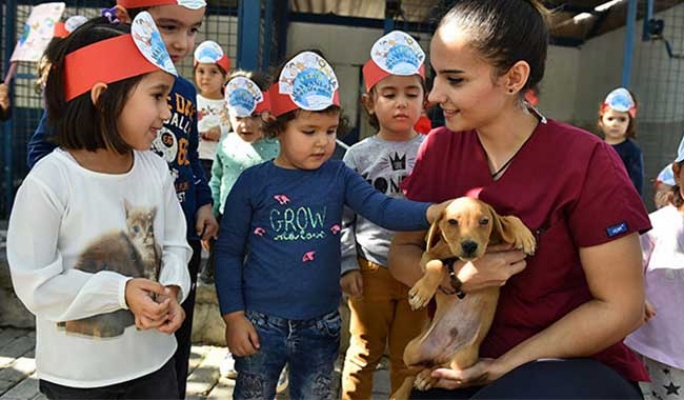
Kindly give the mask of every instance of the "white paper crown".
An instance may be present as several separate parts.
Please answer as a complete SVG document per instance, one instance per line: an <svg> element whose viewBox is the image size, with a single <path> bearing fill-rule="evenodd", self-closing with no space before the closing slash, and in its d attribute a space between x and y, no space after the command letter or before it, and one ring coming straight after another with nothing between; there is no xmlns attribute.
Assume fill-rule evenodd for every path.
<svg viewBox="0 0 684 400"><path fill-rule="evenodd" d="M371 50L371 58L380 68L393 75L401 75L406 76L418 74L419 70L425 59L425 54L420 46L411 36L404 32L400 31L392 31L376 41Z"/></svg>
<svg viewBox="0 0 684 400"><path fill-rule="evenodd" d="M146 59L163 70L175 76L178 76L177 72L164 43L157 27L151 15L147 12L143 11L136 16L131 26L131 34L136 45Z"/></svg>
<svg viewBox="0 0 684 400"><path fill-rule="evenodd" d="M302 52L288 62L283 69L279 78L279 93L289 95L293 102L301 109L312 111L318 111L323 110L333 104L334 97L339 86L337 78L332 68L325 59L312 52Z"/></svg>
<svg viewBox="0 0 684 400"><path fill-rule="evenodd" d="M221 46L217 43L211 40L207 40L198 45L194 53L194 58L196 62L209 64L218 62L222 58L224 54Z"/></svg>
<svg viewBox="0 0 684 400"><path fill-rule="evenodd" d="M245 77L235 77L228 82L225 89L225 99L229 112L233 116L243 118L252 116L257 107L264 99L262 91L255 82Z"/></svg>

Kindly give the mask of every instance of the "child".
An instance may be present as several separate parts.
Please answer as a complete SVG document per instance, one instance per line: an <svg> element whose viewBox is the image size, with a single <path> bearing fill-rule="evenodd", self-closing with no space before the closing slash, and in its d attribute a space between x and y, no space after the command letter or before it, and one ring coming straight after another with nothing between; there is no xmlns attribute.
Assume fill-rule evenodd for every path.
<svg viewBox="0 0 684 400"><path fill-rule="evenodd" d="M234 71L231 75L225 89L225 100L231 125L234 131L221 139L212 168L209 185L212 191L214 207L214 214L220 223L224 210L225 201L227 196L241 172L252 166L274 158L278 155L279 147L278 142L272 139L264 139L263 130L264 119L270 108L270 103L267 91L270 84L270 78L257 72ZM221 366L221 375L234 379L236 375L233 358L229 353ZM204 280L214 280L215 248L212 248L209 259L202 274Z"/></svg>
<svg viewBox="0 0 684 400"><path fill-rule="evenodd" d="M661 170L654 182L654 204L657 210L672 203L674 196L673 188L676 184L672 167L672 163L670 163Z"/></svg>
<svg viewBox="0 0 684 400"><path fill-rule="evenodd" d="M187 227L187 239L193 250L192 257L188 265L192 287L183 306L187 317L182 326L176 333L179 346L175 356L180 396L185 397L186 379L191 346L190 342L195 298L195 286L200 262L201 248L200 239L208 239L216 235L218 227L212 212L211 194L197 152L199 136L197 131L196 114L196 90L190 82L178 75L168 99L171 110L171 116L157 133L157 137L153 142L152 147L167 163L174 181L177 197L182 207ZM115 12L119 21L128 22L138 13L147 9L155 21L159 21L159 28L162 39L174 63L178 63L193 52L195 39L204 16L206 4L203 0L118 0ZM51 151L54 145L48 141L51 134L48 130L36 130L31 142L36 144L36 151L29 151L33 158L28 160L30 166Z"/></svg>
<svg viewBox="0 0 684 400"><path fill-rule="evenodd" d="M206 178L210 180L213 160L214 160L219 140L230 132L230 125L224 100L223 89L230 66L230 61L221 48L216 42L208 40L201 43L194 52L194 69L195 83L198 89L197 101L198 113L198 129L200 137L199 148L199 158L203 166Z"/></svg>
<svg viewBox="0 0 684 400"><path fill-rule="evenodd" d="M211 189L213 198L213 211L219 224L223 214L225 202L227 196L241 172L249 167L274 158L278 155L279 145L277 141L272 139L264 139L263 130L264 119L270 108L270 103L267 91L270 84L270 77L254 72L237 71L232 73L225 91L225 102L233 132L220 140L211 172L209 185ZM213 283L214 277L215 251L211 251L210 257L202 274L202 279Z"/></svg>
<svg viewBox="0 0 684 400"><path fill-rule="evenodd" d="M637 104L630 91L624 88L618 88L609 93L600 107L598 124L604 136L604 140L611 145L618 153L624 164L628 174L639 194L643 193L643 179L644 173L643 156L641 151L633 139L636 137L635 122L637 111Z"/></svg>
<svg viewBox="0 0 684 400"><path fill-rule="evenodd" d="M631 348L642 355L650 376L651 397L655 399L684 399L684 391L680 389L684 384L684 340L681 333L684 326L681 309L681 305L684 301L684 249L681 245L684 241L684 201L682 189L684 185L684 137L679 146L678 154L672 165L675 182L674 198L671 203L650 214L650 220L654 229L641 236L645 276L646 298L646 323L626 338L625 343Z"/></svg>
<svg viewBox="0 0 684 400"><path fill-rule="evenodd" d="M340 234L343 206L347 205L373 221L391 229L426 229L429 221L436 217L441 207L389 198L375 190L340 161L329 161L334 149L336 134L342 123L337 79L329 64L316 53L302 52L284 66L277 82L269 91L274 119L266 124L266 137L276 137L281 144L277 159L247 169L238 178L226 200L220 235L217 244L216 284L221 311L226 324L226 336L229 348L236 358L237 380L234 395L236 399L273 398L279 374L285 364L289 363L290 398L294 399L331 398L333 365L338 353L341 323L338 311L339 297Z"/></svg>
<svg viewBox="0 0 684 400"><path fill-rule="evenodd" d="M373 374L389 340L391 368L391 393L395 393L408 374L403 359L404 349L408 342L419 335L427 319L425 310L413 311L408 303L408 287L394 279L387 269L387 253L393 233L372 223L362 216L350 213L346 209L341 239L342 243L342 290L349 295L348 303L351 314L350 323L351 337L342 375L342 399L370 399L372 394ZM424 83L424 52L411 36L401 31L393 31L376 41L371 51L371 59L364 65L363 72L367 93L361 98L370 118L371 125L378 129L378 133L352 146L345 154L344 161L351 169L355 170L379 191L393 198L403 198L400 188L401 181L410 174L419 148L425 136L417 134L413 127L420 116L425 98Z"/></svg>
<svg viewBox="0 0 684 400"><path fill-rule="evenodd" d="M185 240L185 224L165 162L147 150L164 120L171 116L166 100L174 81L175 69L149 13L139 13L131 27L99 18L88 22L73 32L52 56L53 65L46 88L49 122L59 147L34 167L18 191L9 223L7 252L15 291L27 308L36 315L37 334L36 355L40 389L49 399L154 398L179 398L173 356L177 345L172 333L180 327L185 314L179 303L190 292L190 281L186 266L191 250Z"/></svg>

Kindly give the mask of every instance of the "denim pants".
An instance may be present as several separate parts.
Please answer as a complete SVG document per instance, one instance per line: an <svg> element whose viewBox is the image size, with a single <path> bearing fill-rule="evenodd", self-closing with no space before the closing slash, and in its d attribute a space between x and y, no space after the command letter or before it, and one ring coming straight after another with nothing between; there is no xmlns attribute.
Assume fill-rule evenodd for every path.
<svg viewBox="0 0 684 400"><path fill-rule="evenodd" d="M235 400L273 399L276 393L276 386L281 370L289 362L289 382L290 400L308 399L333 399L332 380L334 364L339 351L341 320L337 310L320 317L306 320L291 320L270 316L248 310L244 313L254 326L259 336L260 348L256 354L246 357L235 357L235 368L238 373L236 385L233 396Z"/></svg>

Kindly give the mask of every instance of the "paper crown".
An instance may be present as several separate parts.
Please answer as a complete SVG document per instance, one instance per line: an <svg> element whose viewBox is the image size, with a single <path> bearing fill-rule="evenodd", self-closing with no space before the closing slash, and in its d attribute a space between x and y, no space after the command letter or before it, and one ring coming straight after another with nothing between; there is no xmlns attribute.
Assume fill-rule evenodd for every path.
<svg viewBox="0 0 684 400"><path fill-rule="evenodd" d="M608 108L612 109L619 112L628 112L632 118L636 117L637 111L636 103L628 90L624 88L617 88L609 93L602 104L601 110L602 114Z"/></svg>
<svg viewBox="0 0 684 400"><path fill-rule="evenodd" d="M208 40L198 45L194 53L194 60L193 65L196 66L200 63L215 64L219 65L226 73L229 72L231 64L227 55L225 55L220 45L214 41Z"/></svg>
<svg viewBox="0 0 684 400"><path fill-rule="evenodd" d="M286 63L277 82L269 90L272 112L276 117L296 109L301 109L309 111L321 111L332 105L340 105L339 96L339 84L336 76L332 68L325 59L315 53L307 51L299 54Z"/></svg>
<svg viewBox="0 0 684 400"><path fill-rule="evenodd" d="M270 111L271 106L268 92L262 92L258 85L250 79L245 77L235 77L229 81L225 88L225 99L229 113L233 116L242 118L251 117L254 113L258 113L266 111Z"/></svg>
<svg viewBox="0 0 684 400"><path fill-rule="evenodd" d="M155 6L164 5L179 5L189 9L196 10L206 6L206 0L117 0L117 5L121 6L127 9L131 9Z"/></svg>
<svg viewBox="0 0 684 400"><path fill-rule="evenodd" d="M150 14L146 12L140 12L131 24L131 33L122 35L86 46L68 54L64 60L65 98L69 101L87 92L98 82L107 83L112 83L160 69L177 77L176 70L165 47L160 34Z"/></svg>
<svg viewBox="0 0 684 400"><path fill-rule="evenodd" d="M64 22L57 22L55 25L54 37L60 38L64 38L68 36L68 35L89 20L86 17L81 15L76 15L71 17L70 17Z"/></svg>
<svg viewBox="0 0 684 400"><path fill-rule="evenodd" d="M675 163L679 163L683 161L684 161L684 138L683 136L679 144L677 156L675 160L674 161Z"/></svg>
<svg viewBox="0 0 684 400"><path fill-rule="evenodd" d="M363 67L363 73L366 89L368 92L381 80L388 76L393 75L405 76L418 75L425 79L425 68L424 66L425 54L418 43L409 35L402 31L393 31L378 39L374 44L370 52L371 58Z"/></svg>
<svg viewBox="0 0 684 400"><path fill-rule="evenodd" d="M675 186L676 182L674 177L674 173L672 169L672 162L665 167L661 170L656 179L657 182L661 182L671 186Z"/></svg>

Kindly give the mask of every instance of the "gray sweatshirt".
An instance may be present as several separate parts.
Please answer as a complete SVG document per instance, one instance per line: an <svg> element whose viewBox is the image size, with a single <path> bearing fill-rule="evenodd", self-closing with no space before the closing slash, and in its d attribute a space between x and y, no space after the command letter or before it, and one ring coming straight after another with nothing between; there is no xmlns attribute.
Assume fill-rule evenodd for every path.
<svg viewBox="0 0 684 400"><path fill-rule="evenodd" d="M402 180L410 174L415 164L417 152L426 136L419 134L413 139L406 141L387 141L374 136L365 139L349 148L342 160L352 169L356 171L373 186L379 191L391 197L398 198L404 197L400 187ZM377 264L387 267L387 256L391 239L394 233L376 225L345 207L341 240L341 252L342 258L341 273L360 268L356 258L360 257Z"/></svg>

